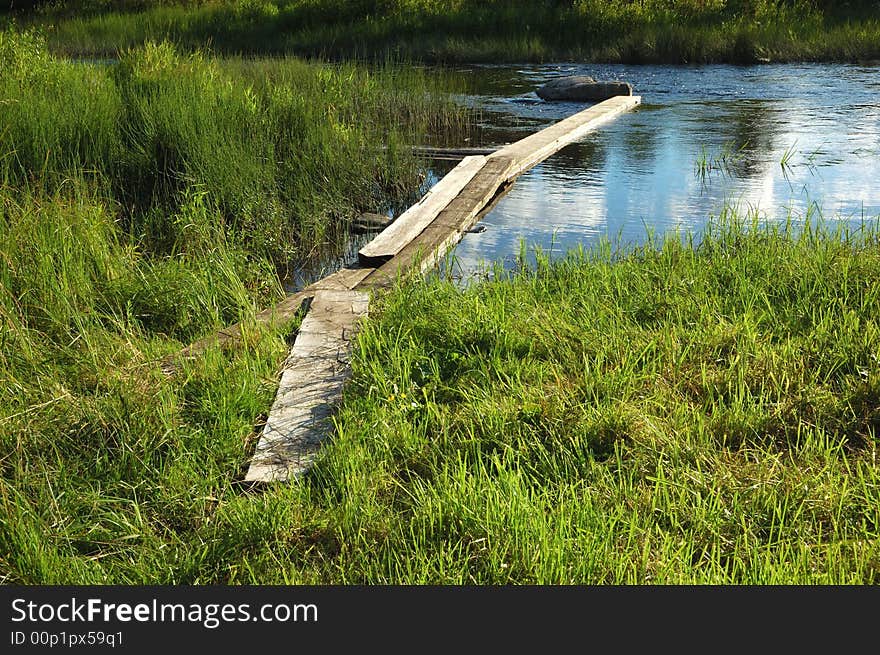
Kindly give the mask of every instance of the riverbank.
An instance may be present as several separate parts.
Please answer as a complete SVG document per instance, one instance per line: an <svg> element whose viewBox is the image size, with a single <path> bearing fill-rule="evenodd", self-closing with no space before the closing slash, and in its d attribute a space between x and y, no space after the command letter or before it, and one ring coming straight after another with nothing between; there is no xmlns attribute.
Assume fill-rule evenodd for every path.
<svg viewBox="0 0 880 655"><path fill-rule="evenodd" d="M0 32L0 94L4 128L0 135L0 178L9 186L51 190L74 181L97 187L116 207L127 234L157 254L168 254L180 243L183 226L173 223L173 215L195 203L204 206L210 226L258 257L268 257L279 269L307 258L310 252L344 232L361 211L381 212L412 202L418 195L422 165L404 146L465 126L465 112L451 101L441 79L410 67L390 65L369 70L355 65L308 64L291 58L270 61L212 57L202 52L182 53L166 41L121 52L118 63L86 65L48 54L43 38L33 32Z"/></svg>
<svg viewBox="0 0 880 655"><path fill-rule="evenodd" d="M37 347L28 324L4 330L2 406L4 433L0 550L4 582L36 583L733 583L877 583L880 558L880 470L877 462L880 257L878 226L843 236L823 227L802 231L759 224L727 213L696 243L674 237L635 249L602 248L530 270L462 291L444 280L412 281L377 301L356 345L352 378L336 421L338 430L309 474L298 483L250 491L239 483L260 419L272 401L275 369L286 351L282 334L254 334L247 347L225 356L210 351L172 379L161 375L153 357L164 349L157 337L95 339L91 330L49 352ZM18 320L15 307L6 305L4 320Z"/></svg>
<svg viewBox="0 0 880 655"><path fill-rule="evenodd" d="M298 0L246 0L191 3L150 1L122 4L110 0L93 2L91 13L78 4L68 12L63 4L46 14L18 18L45 26L53 51L80 57L104 57L152 39L168 39L186 50L209 46L217 52L240 54L293 54L321 58L383 60L389 56L437 63L579 61L618 63L743 63L805 61L855 61L880 60L880 15L876 3L864 0L844 4L809 0L736 0L712 2L649 0L639 2L586 0L572 2L526 3L503 0L492 2L429 2L425 0L398 0L386 2L358 2Z"/></svg>
<svg viewBox="0 0 880 655"><path fill-rule="evenodd" d="M228 359L212 352L184 372L184 386L170 385L158 362L196 338L248 317L283 297L282 275L319 249L338 247L351 219L361 210L382 211L417 198L424 166L404 145L464 124L464 116L438 87L443 83L414 69L307 63L293 59L266 61L214 58L202 52L183 53L164 41L125 51L116 62L80 63L53 56L35 32L0 31L0 348L0 581L46 582L62 577L87 583L105 582L90 564L108 544L136 545L141 580L181 576L176 564L164 574L151 568L153 537L176 550L174 532L194 527L170 524L163 508L206 506L219 479L235 479L253 433L275 390L274 376L296 318L281 332L249 334L243 351ZM53 505L63 516L59 533L42 522Z"/></svg>
<svg viewBox="0 0 880 655"><path fill-rule="evenodd" d="M358 341L351 384L317 466L298 484L251 488L241 481L272 400L297 319L277 331L252 330L234 351L209 350L166 377L160 362L192 339L244 318L282 296L277 272L367 204L401 202L417 191L419 167L399 144L459 124L417 72L378 72L357 67L218 59L164 43L138 48L108 68L53 59L38 38L1 39L0 327L0 582L33 584L452 583L877 583L880 559L877 445L880 341L880 227L845 236L823 228L802 232L754 223L729 211L695 243L676 238L632 250L607 245L553 264L537 256L537 268L461 290L445 280L411 281L376 302ZM354 147L384 142L380 156ZM747 112L740 123L757 133Z"/></svg>

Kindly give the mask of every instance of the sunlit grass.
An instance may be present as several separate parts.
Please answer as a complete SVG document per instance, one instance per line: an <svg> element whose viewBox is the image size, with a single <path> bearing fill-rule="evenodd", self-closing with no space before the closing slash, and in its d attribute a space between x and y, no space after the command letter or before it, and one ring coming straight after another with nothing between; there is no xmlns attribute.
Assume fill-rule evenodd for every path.
<svg viewBox="0 0 880 655"><path fill-rule="evenodd" d="M118 63L80 64L51 56L38 34L8 30L0 33L0 180L14 186L55 189L71 178L82 178L100 184L116 202L127 231L157 254L172 251L182 234L168 218L195 195L214 216L225 236L259 256L269 256L279 268L303 259L363 211L383 211L417 197L423 167L404 146L464 128L466 117L448 98L442 79L411 67L389 64L369 70L355 65L311 64L294 59L263 61L212 58L203 52L182 54L166 41L122 52Z"/></svg>
<svg viewBox="0 0 880 655"><path fill-rule="evenodd" d="M438 278L410 282L375 300L354 352L353 373L333 432L313 470L298 483L251 490L237 484L270 401L286 346L281 334L256 335L245 349L225 355L212 351L174 378L163 377L155 360L168 343L141 330L101 280L108 274L127 276L138 258L109 269L88 262L121 260L104 238L78 239L63 274L90 288L76 302L93 310L70 316L17 303L19 294L4 294L4 336L0 365L3 438L0 534L0 563L6 582L319 583L808 583L876 583L880 569L880 471L877 459L877 429L880 422L880 249L876 224L846 234L825 226L766 225L726 212L698 242L674 235L633 250L606 244L552 263L539 256L537 268L463 290ZM0 255L23 275L23 254L8 240ZM54 322L77 326L65 336L44 329Z"/></svg>

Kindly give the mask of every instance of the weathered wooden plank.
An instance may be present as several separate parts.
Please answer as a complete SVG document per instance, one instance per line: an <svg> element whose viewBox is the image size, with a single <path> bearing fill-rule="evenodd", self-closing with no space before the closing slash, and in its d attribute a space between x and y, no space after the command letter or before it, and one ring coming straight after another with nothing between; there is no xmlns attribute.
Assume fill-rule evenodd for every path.
<svg viewBox="0 0 880 655"><path fill-rule="evenodd" d="M334 406L340 398L348 372L351 341L356 332L358 319L367 314L369 299L368 293L346 290L319 290L315 294L308 313L302 323L293 347L284 365L277 395L244 480L256 482L285 481L299 476L311 466L323 438L329 432L328 420Z"/></svg>
<svg viewBox="0 0 880 655"><path fill-rule="evenodd" d="M439 181L422 197L420 201L408 209L399 217L359 251L359 259L362 264L374 265L389 260L420 234L425 227L430 224L441 210L462 191L484 165L486 160L485 156L467 156L457 166Z"/></svg>
<svg viewBox="0 0 880 655"><path fill-rule="evenodd" d="M490 203L502 186L508 184L523 172L623 112L639 104L640 96L618 96L597 104L515 143L502 148L487 157L484 165L478 172L428 225L392 258L366 277L359 286L363 288L389 285L400 273L415 268L422 271L436 264L476 221L485 207Z"/></svg>
<svg viewBox="0 0 880 655"><path fill-rule="evenodd" d="M592 106L521 140L500 149L487 158L491 159L497 157L509 157L516 162L510 174L510 180L542 161L567 145L579 139L620 114L633 108L641 102L641 96L616 96Z"/></svg>
<svg viewBox="0 0 880 655"><path fill-rule="evenodd" d="M198 356L209 348L218 345L225 347L233 345L241 340L247 327L260 324L279 325L292 319L299 311L303 303L313 297L318 290L350 290L359 284L373 269L369 268L344 268L287 297L275 305L256 314L253 319L231 325L214 334L194 342L179 352L166 358L161 365L166 374L175 374L179 360Z"/></svg>
<svg viewBox="0 0 880 655"><path fill-rule="evenodd" d="M448 248L458 242L466 230L472 227L481 211L490 202L508 178L509 171L515 165L511 159L503 157L488 158L483 167L464 188L461 193L446 206L418 237L403 248L395 257L379 267L365 278L356 288L360 289L387 286L399 275L410 269L424 270L436 264L445 254Z"/></svg>
<svg viewBox="0 0 880 655"><path fill-rule="evenodd" d="M481 155L488 155L493 153L498 150L501 146L489 147L469 147L447 148L427 146L412 146L412 153L432 159L437 159L460 160L466 156Z"/></svg>
<svg viewBox="0 0 880 655"><path fill-rule="evenodd" d="M510 186L518 175L616 115L638 104L640 97L613 98L485 157L469 157L395 222L359 254L366 261L387 260L375 269L354 270L326 278L314 286L314 299L286 362L276 398L246 477L247 481L281 481L300 476L313 462L322 438L329 432L327 423L332 407L340 397L347 374L351 343L358 318L366 314L369 296L362 291L391 284L402 272L413 269L422 271L436 263Z"/></svg>

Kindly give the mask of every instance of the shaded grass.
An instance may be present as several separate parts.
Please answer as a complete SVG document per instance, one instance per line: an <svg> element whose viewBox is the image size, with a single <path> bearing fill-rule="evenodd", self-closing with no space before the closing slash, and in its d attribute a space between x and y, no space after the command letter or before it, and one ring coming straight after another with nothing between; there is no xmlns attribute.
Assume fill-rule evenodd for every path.
<svg viewBox="0 0 880 655"><path fill-rule="evenodd" d="M201 52L182 54L166 41L122 52L118 63L85 65L48 55L43 39L33 32L0 31L0 180L9 185L54 190L72 178L97 184L116 203L125 231L155 253L166 254L185 236L168 218L197 196L226 236L259 257L269 257L279 268L304 259L344 229L360 211L382 211L418 196L422 166L403 145L465 126L465 116L441 91L442 81L410 67L387 65L370 71L353 65L308 64L294 59L270 61L217 60Z"/></svg>
<svg viewBox="0 0 880 655"><path fill-rule="evenodd" d="M880 242L877 225L844 235L824 226L760 225L726 213L697 243L674 235L631 251L604 246L504 278L461 290L442 280L410 281L376 301L356 345L353 374L335 428L314 469L299 483L249 491L236 483L252 446L253 428L272 401L274 371L285 351L281 334L257 335L228 361L214 351L175 379L165 379L149 361L165 345L135 333L86 327L80 340L54 339L52 355L28 322L34 311L4 300L17 344L4 343L0 406L4 407L0 535L0 564L7 582L318 583L876 583L880 569L880 472L877 460L877 428L880 421ZM102 245L76 267L96 279ZM8 243L0 251L17 265L20 259Z"/></svg>
<svg viewBox="0 0 880 655"><path fill-rule="evenodd" d="M211 43L213 47L232 53L293 53L334 58L404 56L431 61L521 61L576 60L619 62L695 63L718 62L750 63L768 58L775 61L877 59L880 55L880 16L875 2L832 3L803 0L686 0L676 1L582 0L557 2L393 0L374 1L278 0L242 0L201 4L144 2L136 5L138 12L120 10L119 3L97 3L93 15L65 17L63 11L53 16L52 44L59 52L98 57L156 38L167 38L188 49Z"/></svg>

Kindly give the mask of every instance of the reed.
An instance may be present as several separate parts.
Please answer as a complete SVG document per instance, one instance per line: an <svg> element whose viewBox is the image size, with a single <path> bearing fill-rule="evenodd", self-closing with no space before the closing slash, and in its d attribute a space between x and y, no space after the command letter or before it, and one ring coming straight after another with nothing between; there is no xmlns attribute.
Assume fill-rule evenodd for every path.
<svg viewBox="0 0 880 655"><path fill-rule="evenodd" d="M369 71L357 65L306 63L292 58L273 61L218 60L201 51L186 55L166 41L124 51L116 63L79 64L50 55L38 33L9 30L0 33L0 118L0 178L10 185L28 184L54 190L71 177L84 177L104 186L118 206L127 232L155 252L168 253L181 236L169 217L197 193L230 238L281 267L304 258L363 211L385 211L418 195L422 164L403 146L464 127L467 118L441 90L443 81L418 70L389 63Z"/></svg>

